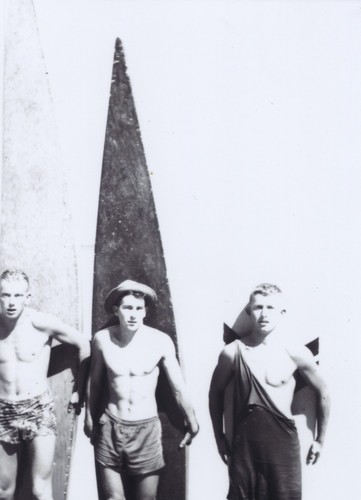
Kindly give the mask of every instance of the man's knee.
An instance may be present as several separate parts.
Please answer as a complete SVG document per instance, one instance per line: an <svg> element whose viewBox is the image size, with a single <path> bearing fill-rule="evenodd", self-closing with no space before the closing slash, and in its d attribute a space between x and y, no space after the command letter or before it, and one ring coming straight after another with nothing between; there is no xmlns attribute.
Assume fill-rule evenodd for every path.
<svg viewBox="0 0 361 500"><path fill-rule="evenodd" d="M7 481L0 481L0 500L12 500L15 492L15 481L9 481L11 480Z"/></svg>
<svg viewBox="0 0 361 500"><path fill-rule="evenodd" d="M33 482L32 492L35 500L53 500L52 491L52 484L51 477L50 477L46 479L40 478L35 478Z"/></svg>

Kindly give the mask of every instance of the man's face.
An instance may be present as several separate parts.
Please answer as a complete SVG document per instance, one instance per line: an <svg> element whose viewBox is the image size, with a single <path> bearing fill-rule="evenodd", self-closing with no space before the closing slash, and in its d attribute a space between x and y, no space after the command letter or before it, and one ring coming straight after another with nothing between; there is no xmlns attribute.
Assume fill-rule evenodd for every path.
<svg viewBox="0 0 361 500"><path fill-rule="evenodd" d="M256 331L266 336L274 330L277 325L284 310L282 306L282 298L279 294L264 296L260 294L256 294L253 298L253 300L250 305L250 315L255 327Z"/></svg>
<svg viewBox="0 0 361 500"><path fill-rule="evenodd" d="M17 319L22 313L27 303L30 296L27 281L20 279L14 281L0 280L0 315L10 319Z"/></svg>
<svg viewBox="0 0 361 500"><path fill-rule="evenodd" d="M131 332L136 332L143 323L143 321L146 315L146 310L144 298L138 298L132 295L128 295L123 297L121 301L119 306L114 306L114 311L119 320L121 328Z"/></svg>

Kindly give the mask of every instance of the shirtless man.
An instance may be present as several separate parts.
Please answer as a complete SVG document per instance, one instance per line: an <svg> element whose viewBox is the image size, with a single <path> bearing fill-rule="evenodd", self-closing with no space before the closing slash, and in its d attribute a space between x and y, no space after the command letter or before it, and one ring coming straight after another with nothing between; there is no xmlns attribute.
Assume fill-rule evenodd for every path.
<svg viewBox="0 0 361 500"><path fill-rule="evenodd" d="M121 283L108 294L105 303L105 310L118 316L119 324L97 332L93 340L91 365L90 388L85 423L85 432L95 446L95 455L99 469L106 500L121 500L125 498L123 479L131 480L136 500L152 500L156 498L160 470L164 465L161 441L161 426L158 415L155 393L160 366L164 369L177 402L186 422L187 430L180 447L190 444L199 429L194 413L187 396L180 368L176 358L174 344L167 334L143 324L146 313L146 305L156 301L156 294L150 287L130 280ZM105 412L97 423L96 417L103 388L101 383L105 371L109 395Z"/></svg>
<svg viewBox="0 0 361 500"><path fill-rule="evenodd" d="M312 464L316 463L322 450L329 413L329 398L327 389L311 353L306 347L297 345L290 339L286 342L280 338L278 324L285 311L283 307L281 290L276 286L269 284L261 284L252 292L246 311L250 316L252 324L252 331L248 336L236 340L225 347L221 353L212 379L209 396L210 412L218 451L222 459L229 467L230 488L227 499L233 500L301 500L301 467L298 436L291 412L291 406L295 385L293 374L297 368L302 376L317 394L317 435L310 448L306 462ZM233 404L235 408L232 447L228 446L223 429L223 417L227 410L224 406L224 392L232 377L235 385Z"/></svg>
<svg viewBox="0 0 361 500"><path fill-rule="evenodd" d="M51 479L56 437L56 422L53 399L48 387L47 378L52 338L73 345L79 350L81 361L89 355L89 342L75 329L65 324L59 319L51 315L36 311L27 306L30 299L29 280L25 273L16 269L4 271L0 277L0 500L12 500L15 491L18 461L25 446L31 465L32 492L36 500L53 500ZM73 401L78 401L78 395L74 393Z"/></svg>

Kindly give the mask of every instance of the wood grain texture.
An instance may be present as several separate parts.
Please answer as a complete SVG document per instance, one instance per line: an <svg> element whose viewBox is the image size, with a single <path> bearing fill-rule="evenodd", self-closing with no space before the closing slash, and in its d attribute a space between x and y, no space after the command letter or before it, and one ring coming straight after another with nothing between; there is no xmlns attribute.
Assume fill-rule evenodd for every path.
<svg viewBox="0 0 361 500"><path fill-rule="evenodd" d="M2 187L1 202L1 223L0 246L1 268L20 267L31 277L32 307L56 315L69 324L77 326L79 315L77 267L65 178L59 158L59 151L54 113L39 36L34 7L32 0L12 0L9 4L5 43L4 114L3 133L3 166L1 174ZM73 440L75 417L66 412L73 385L74 376L77 369L77 358L74 348L59 345L53 347L50 368L51 376L50 383L54 396L58 421L58 434L54 466L53 480L54 498L60 500L65 499ZM22 471L17 498L24 500L30 498L30 486Z"/></svg>
<svg viewBox="0 0 361 500"><path fill-rule="evenodd" d="M110 319L104 311L104 301L108 292L122 280L131 279L147 284L156 290L158 297L158 306L149 309L146 319L146 323L167 333L174 342L178 353L177 337L163 251L148 169L143 149L140 131L123 52L121 41L116 39L115 49L101 180L95 253L93 309L93 332L99 331ZM158 500L180 500L185 498L185 453L177 449L182 435L178 428L183 430L183 420L179 414L165 377L161 371L157 392L157 396L163 430L163 438L166 467L162 475L158 496Z"/></svg>

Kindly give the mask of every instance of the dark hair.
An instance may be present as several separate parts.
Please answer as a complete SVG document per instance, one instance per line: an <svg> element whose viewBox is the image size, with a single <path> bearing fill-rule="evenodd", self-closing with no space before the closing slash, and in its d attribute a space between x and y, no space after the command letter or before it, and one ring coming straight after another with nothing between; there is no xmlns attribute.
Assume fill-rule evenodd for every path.
<svg viewBox="0 0 361 500"><path fill-rule="evenodd" d="M121 294L117 301L114 305L116 305L118 308L123 298L130 295L135 297L136 298L140 299L144 299L145 304L147 305L146 295L143 293L142 292L129 290L130 291L125 291L125 292Z"/></svg>

